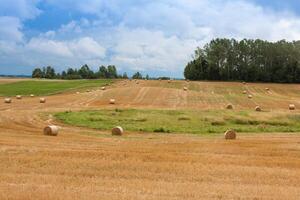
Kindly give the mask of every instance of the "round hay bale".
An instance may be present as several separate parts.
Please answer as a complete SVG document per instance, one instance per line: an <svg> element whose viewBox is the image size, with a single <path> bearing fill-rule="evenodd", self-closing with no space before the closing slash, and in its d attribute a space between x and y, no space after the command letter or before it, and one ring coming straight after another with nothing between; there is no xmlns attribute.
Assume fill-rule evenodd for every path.
<svg viewBox="0 0 300 200"><path fill-rule="evenodd" d="M255 109L255 111L260 112L263 110L259 107L261 106L256 106Z"/></svg>
<svg viewBox="0 0 300 200"><path fill-rule="evenodd" d="M294 104L290 104L289 106L289 110L295 110L296 108Z"/></svg>
<svg viewBox="0 0 300 200"><path fill-rule="evenodd" d="M59 127L57 126L52 125L45 127L43 131L44 133L44 135L53 136L57 136L59 131Z"/></svg>
<svg viewBox="0 0 300 200"><path fill-rule="evenodd" d="M44 98L40 98L40 103L46 103L46 99Z"/></svg>
<svg viewBox="0 0 300 200"><path fill-rule="evenodd" d="M92 92L90 90L86 90L86 92L89 92L87 93Z"/></svg>
<svg viewBox="0 0 300 200"><path fill-rule="evenodd" d="M106 87L101 87L101 90L106 90Z"/></svg>
<svg viewBox="0 0 300 200"><path fill-rule="evenodd" d="M17 95L16 98L16 99L21 100L22 98L22 96L21 95Z"/></svg>
<svg viewBox="0 0 300 200"><path fill-rule="evenodd" d="M247 94L247 91L245 90L244 89L243 94Z"/></svg>
<svg viewBox="0 0 300 200"><path fill-rule="evenodd" d="M248 98L251 99L254 97L252 95L248 95Z"/></svg>
<svg viewBox="0 0 300 200"><path fill-rule="evenodd" d="M12 100L10 98L6 98L5 97L4 102L10 104L8 103L12 103Z"/></svg>
<svg viewBox="0 0 300 200"><path fill-rule="evenodd" d="M265 88L266 92L267 91L271 90L269 88Z"/></svg>
<svg viewBox="0 0 300 200"><path fill-rule="evenodd" d="M224 134L226 140L232 140L236 139L236 132L233 130L227 130Z"/></svg>
<svg viewBox="0 0 300 200"><path fill-rule="evenodd" d="M34 97L36 95L32 94L31 93L30 97Z"/></svg>
<svg viewBox="0 0 300 200"><path fill-rule="evenodd" d="M186 91L189 89L186 87L184 87L183 90Z"/></svg>
<svg viewBox="0 0 300 200"><path fill-rule="evenodd" d="M168 83L171 83L171 80L168 80Z"/></svg>
<svg viewBox="0 0 300 200"><path fill-rule="evenodd" d="M124 131L122 127L118 126L116 128L115 126L112 130L112 135L120 136L123 135Z"/></svg>
<svg viewBox="0 0 300 200"><path fill-rule="evenodd" d="M231 109L229 110L233 109L233 105L232 104L228 104L226 107L226 109Z"/></svg>
<svg viewBox="0 0 300 200"><path fill-rule="evenodd" d="M115 104L116 100L115 102L115 99L110 99L109 103L111 104Z"/></svg>
<svg viewBox="0 0 300 200"><path fill-rule="evenodd" d="M245 85L248 83L244 82L242 83Z"/></svg>
<svg viewBox="0 0 300 200"><path fill-rule="evenodd" d="M138 80L136 83L137 84L139 84Z"/></svg>
<svg viewBox="0 0 300 200"><path fill-rule="evenodd" d="M76 92L76 94L80 94L80 92Z"/></svg>

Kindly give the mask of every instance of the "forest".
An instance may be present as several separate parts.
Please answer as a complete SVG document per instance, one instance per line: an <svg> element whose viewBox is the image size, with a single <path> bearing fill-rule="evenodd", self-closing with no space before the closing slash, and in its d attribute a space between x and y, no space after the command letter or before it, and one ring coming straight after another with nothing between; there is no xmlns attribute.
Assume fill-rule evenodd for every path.
<svg viewBox="0 0 300 200"><path fill-rule="evenodd" d="M283 40L275 42L271 42L257 39L257 40L246 39L239 41L235 39L222 39L218 38L211 41L202 48L197 47L191 61L186 66L184 72L184 78L192 80L202 80L225 81L237 81L260 82L293 83L300 83L300 41L286 42L288 41Z"/></svg>

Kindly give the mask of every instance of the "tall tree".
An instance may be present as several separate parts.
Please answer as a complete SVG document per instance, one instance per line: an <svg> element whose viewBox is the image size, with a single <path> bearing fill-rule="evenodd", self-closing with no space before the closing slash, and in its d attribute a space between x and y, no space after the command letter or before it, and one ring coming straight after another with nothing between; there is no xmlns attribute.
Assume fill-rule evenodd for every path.
<svg viewBox="0 0 300 200"><path fill-rule="evenodd" d="M39 68L35 68L32 73L32 78L43 78L44 76L43 71Z"/></svg>
<svg viewBox="0 0 300 200"><path fill-rule="evenodd" d="M132 79L143 79L143 77L141 73L139 72L135 72L137 73L133 74Z"/></svg>

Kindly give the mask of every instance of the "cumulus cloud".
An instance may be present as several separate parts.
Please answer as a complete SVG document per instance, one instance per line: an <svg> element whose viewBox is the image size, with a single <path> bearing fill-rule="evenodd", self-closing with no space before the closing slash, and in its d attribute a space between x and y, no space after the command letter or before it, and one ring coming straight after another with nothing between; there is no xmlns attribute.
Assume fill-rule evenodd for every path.
<svg viewBox="0 0 300 200"><path fill-rule="evenodd" d="M40 65L42 64L47 65L54 63L60 66L69 66L81 64L85 63L94 65L96 61L99 63L105 57L106 49L104 48L93 39L88 37L85 37L73 40L67 41L61 41L38 37L30 40L23 48L27 55L28 59L26 62L29 64ZM39 56L31 57L33 55L37 55Z"/></svg>
<svg viewBox="0 0 300 200"><path fill-rule="evenodd" d="M146 29L136 29L132 30L127 28L120 28L118 35L117 43L114 49L115 53L111 58L114 62L127 67L133 70L149 71L152 70L161 71L165 71L169 70L174 71L178 70L178 66L184 66L189 58L190 60L190 51L198 44L193 40L182 40L175 36L165 36L163 32L159 31L150 31Z"/></svg>

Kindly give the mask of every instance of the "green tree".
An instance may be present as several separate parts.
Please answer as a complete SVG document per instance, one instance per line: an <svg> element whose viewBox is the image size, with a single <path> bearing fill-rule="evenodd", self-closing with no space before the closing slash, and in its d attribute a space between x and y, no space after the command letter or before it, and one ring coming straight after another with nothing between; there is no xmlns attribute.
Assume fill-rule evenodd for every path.
<svg viewBox="0 0 300 200"><path fill-rule="evenodd" d="M108 78L108 72L106 67L104 66L100 66L99 69L98 73L99 75L98 74L99 78Z"/></svg>
<svg viewBox="0 0 300 200"><path fill-rule="evenodd" d="M90 69L88 65L86 64L84 65L78 70L78 74L84 79L89 79L93 78L94 74L95 73L91 70Z"/></svg>
<svg viewBox="0 0 300 200"><path fill-rule="evenodd" d="M137 73L133 74L132 79L143 79L143 77L141 73L139 72L135 72Z"/></svg>
<svg viewBox="0 0 300 200"><path fill-rule="evenodd" d="M50 66L47 66L45 72L45 78L50 79L54 79L56 76L55 69Z"/></svg>
<svg viewBox="0 0 300 200"><path fill-rule="evenodd" d="M108 77L106 78L117 78L118 77L116 67L114 65L110 65L107 67Z"/></svg>
<svg viewBox="0 0 300 200"><path fill-rule="evenodd" d="M32 73L32 78L43 78L44 76L43 71L39 68L35 68Z"/></svg>

